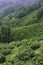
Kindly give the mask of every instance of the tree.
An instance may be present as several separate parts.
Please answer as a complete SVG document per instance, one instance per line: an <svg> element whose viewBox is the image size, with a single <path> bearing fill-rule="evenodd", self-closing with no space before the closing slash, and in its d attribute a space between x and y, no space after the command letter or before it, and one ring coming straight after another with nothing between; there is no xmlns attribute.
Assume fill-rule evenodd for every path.
<svg viewBox="0 0 43 65"><path fill-rule="evenodd" d="M6 61L6 57L4 55L0 54L0 63L4 63Z"/></svg>
<svg viewBox="0 0 43 65"><path fill-rule="evenodd" d="M43 7L41 7L38 12L37 17L39 20L42 15L43 17Z"/></svg>
<svg viewBox="0 0 43 65"><path fill-rule="evenodd" d="M11 38L11 29L8 27L4 25L2 25L0 29L0 41L3 42L10 42Z"/></svg>

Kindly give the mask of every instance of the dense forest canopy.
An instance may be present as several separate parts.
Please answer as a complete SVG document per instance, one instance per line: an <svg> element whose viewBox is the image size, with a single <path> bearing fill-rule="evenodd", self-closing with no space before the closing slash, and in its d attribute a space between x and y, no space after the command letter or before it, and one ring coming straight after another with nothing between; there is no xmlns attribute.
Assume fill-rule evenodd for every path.
<svg viewBox="0 0 43 65"><path fill-rule="evenodd" d="M0 0L0 65L43 65L43 1L41 0Z"/></svg>

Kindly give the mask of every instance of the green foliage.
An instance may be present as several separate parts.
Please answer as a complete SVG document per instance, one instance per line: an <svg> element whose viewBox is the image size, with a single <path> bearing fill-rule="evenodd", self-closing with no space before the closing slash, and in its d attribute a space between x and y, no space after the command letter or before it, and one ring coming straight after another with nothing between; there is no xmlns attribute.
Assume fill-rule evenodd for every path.
<svg viewBox="0 0 43 65"><path fill-rule="evenodd" d="M37 16L39 20L42 15L43 17L43 5L39 10Z"/></svg>
<svg viewBox="0 0 43 65"><path fill-rule="evenodd" d="M12 31L12 39L15 41L16 40L29 39L35 37L40 37L41 35L42 33L43 35L43 23L39 24L36 24L28 26L25 26L21 28L22 27L17 28L13 28Z"/></svg>
<svg viewBox="0 0 43 65"><path fill-rule="evenodd" d="M6 60L5 56L1 54L0 55L0 63L4 63Z"/></svg>
<svg viewBox="0 0 43 65"><path fill-rule="evenodd" d="M5 44L0 44L0 47L4 47L2 48L3 49L3 51L1 49L0 52L2 54L4 53L5 56L6 56L5 58L6 58L6 61L4 61L5 62L5 65L9 64L8 65L10 64L13 65L14 63L16 65L20 64L23 65L23 64L26 65L27 64L28 65L28 64L31 64L32 65L33 64L34 65L34 64L36 65L38 64L41 65L43 63L43 57L42 56L43 56L43 42L39 41L39 42L37 42L38 39L30 39L30 40L26 40L26 39L21 41L15 41L8 44L7 49L3 49L6 46ZM13 48L12 48L9 50L10 46L12 46ZM36 50L33 49L35 48ZM10 51L11 53L8 52ZM36 41L37 43L35 43ZM1 63L3 63L1 62ZM41 45L40 45L41 44ZM14 46L14 47L13 46ZM1 56L1 55L0 56ZM26 62L26 63L25 63Z"/></svg>
<svg viewBox="0 0 43 65"><path fill-rule="evenodd" d="M34 16L34 13L33 14L31 14L33 11L36 11L38 9L41 8L41 4L37 3L36 4L33 4L29 6L29 5L25 6L22 7L22 6L20 6L15 8L15 7L8 8L7 9L5 8L4 12L2 13L2 17L0 18L0 23L1 25L3 24L10 27L17 27L21 25L27 25L27 24L29 25L28 22L30 22L31 21L31 19L27 20L28 22L25 23L25 21L22 23L23 20L21 19L28 15L30 16L32 15L32 16ZM16 8L17 8L17 9ZM35 13L36 13L36 12ZM31 15L30 15L31 14ZM31 18L31 17L30 17ZM30 20L30 21L29 20ZM33 23L34 23L34 22ZM24 23L24 24L23 24Z"/></svg>
<svg viewBox="0 0 43 65"><path fill-rule="evenodd" d="M35 4L23 6L19 6L15 7L14 6L3 9L3 10L0 15L0 65L43 65L43 4L37 3L35 3Z"/></svg>
<svg viewBox="0 0 43 65"><path fill-rule="evenodd" d="M6 25L2 25L0 28L0 42L9 42L11 39L10 40L11 36L11 29L10 28L5 26Z"/></svg>
<svg viewBox="0 0 43 65"><path fill-rule="evenodd" d="M40 48L40 43L36 42L38 43L32 43L30 47L31 47L31 49L35 50L39 48Z"/></svg>
<svg viewBox="0 0 43 65"><path fill-rule="evenodd" d="M11 49L2 49L0 52L4 55L8 55L11 54Z"/></svg>
<svg viewBox="0 0 43 65"><path fill-rule="evenodd" d="M34 57L35 55L35 54L32 49L31 49L27 47L21 51L17 56L19 60L26 61Z"/></svg>

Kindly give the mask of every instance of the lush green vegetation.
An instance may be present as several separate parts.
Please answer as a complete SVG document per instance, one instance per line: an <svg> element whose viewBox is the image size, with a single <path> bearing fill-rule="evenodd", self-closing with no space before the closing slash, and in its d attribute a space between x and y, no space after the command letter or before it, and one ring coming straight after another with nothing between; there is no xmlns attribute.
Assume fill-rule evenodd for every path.
<svg viewBox="0 0 43 65"><path fill-rule="evenodd" d="M0 15L0 65L43 65L43 4L39 3L36 3L36 4L24 6L20 6L16 8L16 7L13 6L8 8L3 9L3 10Z"/></svg>
<svg viewBox="0 0 43 65"><path fill-rule="evenodd" d="M0 52L1 54L0 54L0 62L1 64L0 65L7 65L7 64L10 65L11 64L11 65L18 65L21 64L22 65L24 64L24 65L27 65L27 64L33 64L34 65L34 64L37 65L38 64L38 65L42 65L43 64L43 40L37 39L34 40L34 39L30 39L30 40L25 39L21 41L12 42L8 44L7 42L6 45L5 44L0 43ZM3 61L3 60L5 60ZM4 63L3 62L4 62ZM2 64L3 63L3 64Z"/></svg>

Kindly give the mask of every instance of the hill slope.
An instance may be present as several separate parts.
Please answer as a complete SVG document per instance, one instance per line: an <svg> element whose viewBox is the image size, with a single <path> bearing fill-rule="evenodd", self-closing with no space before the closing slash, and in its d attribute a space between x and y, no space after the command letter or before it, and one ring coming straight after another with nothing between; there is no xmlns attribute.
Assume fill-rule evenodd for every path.
<svg viewBox="0 0 43 65"><path fill-rule="evenodd" d="M35 4L23 6L15 7L13 6L8 8L7 6L5 9L4 8L1 14L0 15L0 65L43 65L43 2L42 4L38 3L36 4L35 2Z"/></svg>

